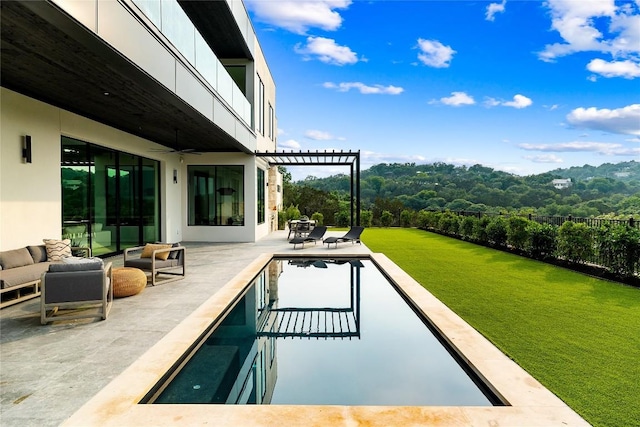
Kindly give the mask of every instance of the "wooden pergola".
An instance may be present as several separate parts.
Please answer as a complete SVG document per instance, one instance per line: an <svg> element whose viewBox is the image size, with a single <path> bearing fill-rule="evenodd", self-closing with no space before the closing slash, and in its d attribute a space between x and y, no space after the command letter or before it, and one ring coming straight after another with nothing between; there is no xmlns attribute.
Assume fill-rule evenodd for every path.
<svg viewBox="0 0 640 427"><path fill-rule="evenodd" d="M290 151L260 152L256 151L255 155L266 160L270 166L350 166L350 203L351 225L360 225L360 199L360 150L356 151L316 151L298 152Z"/></svg>

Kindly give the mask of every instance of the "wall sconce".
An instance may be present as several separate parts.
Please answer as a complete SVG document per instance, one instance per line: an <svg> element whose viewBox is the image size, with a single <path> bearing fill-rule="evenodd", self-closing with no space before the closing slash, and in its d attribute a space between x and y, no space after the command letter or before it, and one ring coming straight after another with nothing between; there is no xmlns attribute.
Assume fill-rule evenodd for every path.
<svg viewBox="0 0 640 427"><path fill-rule="evenodd" d="M174 184L177 184L178 182L178 173L177 169L173 169L173 180Z"/></svg>
<svg viewBox="0 0 640 427"><path fill-rule="evenodd" d="M31 141L31 137L30 135L26 135L25 134L23 143L22 156L24 160L24 163L32 163L32 152Z"/></svg>

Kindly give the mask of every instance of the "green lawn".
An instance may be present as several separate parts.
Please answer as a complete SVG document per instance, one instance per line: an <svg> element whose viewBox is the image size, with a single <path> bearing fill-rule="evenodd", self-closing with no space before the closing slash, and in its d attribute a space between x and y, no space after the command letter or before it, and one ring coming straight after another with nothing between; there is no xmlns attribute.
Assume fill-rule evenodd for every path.
<svg viewBox="0 0 640 427"><path fill-rule="evenodd" d="M640 289L602 280L525 258L416 229L388 229L366 228L362 236L363 242L374 252L380 252L386 255L559 397L592 424L598 426L640 426Z"/></svg>

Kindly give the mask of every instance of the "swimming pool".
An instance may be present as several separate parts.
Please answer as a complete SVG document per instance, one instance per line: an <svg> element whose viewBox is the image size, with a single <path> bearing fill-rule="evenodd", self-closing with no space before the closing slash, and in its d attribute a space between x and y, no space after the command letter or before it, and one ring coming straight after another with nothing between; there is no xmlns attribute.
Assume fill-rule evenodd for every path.
<svg viewBox="0 0 640 427"><path fill-rule="evenodd" d="M431 425L465 427L481 425L524 425L544 427L589 426L581 417L424 288L384 254L370 253L363 257L371 260L419 315L438 331L444 341L504 405L491 406L323 405L293 405L281 404L259 405L205 404L145 404L153 394L158 392L158 384L164 384L184 361L185 356L198 349L194 344L206 339L238 300L246 293L248 286L274 258L290 258L295 255L288 246L283 252L265 253L258 256L134 362L111 381L64 422L63 426L79 426L120 427L124 425L149 426L177 426L212 425L228 427L281 425L310 427L367 425L373 427L386 427L392 425ZM181 285L189 286L194 275L195 266ZM314 252L310 247L300 258L309 254L327 256L319 249ZM357 257L363 254L345 252L339 255L331 256ZM368 318L363 316L361 320L362 331L367 328ZM204 268L205 275L215 274L215 270ZM279 361L281 340L277 341Z"/></svg>
<svg viewBox="0 0 640 427"><path fill-rule="evenodd" d="M501 403L428 325L370 259L297 258L272 260L260 273L215 328L194 346L195 350L169 375L170 380L157 384L147 403L285 404L290 405L402 405L489 406Z"/></svg>

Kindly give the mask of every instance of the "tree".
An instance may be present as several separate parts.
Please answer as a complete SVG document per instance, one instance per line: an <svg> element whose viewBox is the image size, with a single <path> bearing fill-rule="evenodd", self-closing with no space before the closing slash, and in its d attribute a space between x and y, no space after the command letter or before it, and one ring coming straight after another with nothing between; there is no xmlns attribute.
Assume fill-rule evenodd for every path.
<svg viewBox="0 0 640 427"><path fill-rule="evenodd" d="M278 170L281 175L282 175L283 183L291 183L292 181L292 176L290 172L283 166L278 166Z"/></svg>
<svg viewBox="0 0 640 427"><path fill-rule="evenodd" d="M393 215L390 211L386 210L382 212L380 222L381 220L381 224L383 227L387 227L391 226L394 220Z"/></svg>
<svg viewBox="0 0 640 427"><path fill-rule="evenodd" d="M415 221L415 214L416 214L414 210L410 210L406 209L401 212L400 217L400 225L403 227L411 227L414 225Z"/></svg>
<svg viewBox="0 0 640 427"><path fill-rule="evenodd" d="M466 211L472 204L472 203L466 200L462 199L456 199L446 204L445 208L454 211Z"/></svg>

